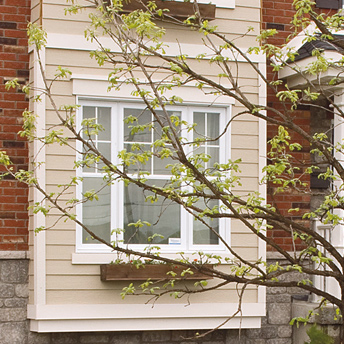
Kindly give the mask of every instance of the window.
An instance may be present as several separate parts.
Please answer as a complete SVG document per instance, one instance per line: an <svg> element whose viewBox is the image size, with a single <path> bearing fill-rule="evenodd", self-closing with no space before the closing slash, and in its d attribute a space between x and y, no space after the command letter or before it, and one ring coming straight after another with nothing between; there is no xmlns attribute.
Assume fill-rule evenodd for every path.
<svg viewBox="0 0 344 344"><path fill-rule="evenodd" d="M342 0L316 0L316 6L317 8L330 9L340 9L342 6Z"/></svg>
<svg viewBox="0 0 344 344"><path fill-rule="evenodd" d="M78 216L83 222L87 226L105 240L117 241L134 249L141 249L149 244L149 238L154 234L160 234L151 242L158 245L165 251L184 251L200 249L205 250L224 250L223 246L218 237L199 221L195 221L193 217L184 211L182 207L168 200L160 198L156 203L146 202L147 195L153 195L132 184L125 186L123 182L116 182L109 186L104 183L101 163L95 162L92 166L84 167L77 172L84 178L79 190L79 196L87 191L94 190L101 190L98 194L100 200L84 203L78 210ZM137 124L142 125L152 122L152 114L140 104L136 103L85 101L81 102L78 117L80 129L82 120L95 118L96 123L100 124L106 129L91 137L94 145L107 157L114 163L119 163L118 153L124 150L135 153L138 148L145 152L159 152L152 143L161 137L161 129L155 126L153 130L146 129L134 133L128 124L123 120L131 116L137 118ZM220 129L225 127L227 112L226 108L187 106L172 106L167 109L170 116L184 120L189 123L197 123L196 130L187 132L185 129L182 134L190 142L200 137L215 138L219 136ZM139 170L148 172L148 183L157 186L163 186L170 178L170 169L165 167L176 162L169 158L161 159L153 156L146 161L126 167L126 172L135 177ZM186 153L190 155L205 153L210 155L211 159L204 164L204 169L212 166L214 162L225 162L229 157L229 133L217 140L204 142L197 148L186 144ZM108 250L89 236L87 232L78 228L78 247L80 251L99 250ZM219 233L225 237L228 220L206 220ZM131 225L139 220L148 221L152 226L144 226L139 229ZM111 230L118 228L124 228L124 233L111 235ZM202 205L212 209L218 203L210 202ZM163 112L157 110L158 115Z"/></svg>

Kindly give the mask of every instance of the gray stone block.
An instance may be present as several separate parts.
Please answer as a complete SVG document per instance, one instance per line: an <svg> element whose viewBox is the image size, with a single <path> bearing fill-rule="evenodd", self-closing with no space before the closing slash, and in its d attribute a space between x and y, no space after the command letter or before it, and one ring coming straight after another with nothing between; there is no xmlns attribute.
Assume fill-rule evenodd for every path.
<svg viewBox="0 0 344 344"><path fill-rule="evenodd" d="M52 333L51 338L52 339L51 342L53 344L79 344L78 335L77 333Z"/></svg>
<svg viewBox="0 0 344 344"><path fill-rule="evenodd" d="M96 344L105 343L109 343L109 335L103 334L86 334L80 336L80 343L85 344Z"/></svg>
<svg viewBox="0 0 344 344"><path fill-rule="evenodd" d="M277 332L278 327L276 326L264 326L260 329L248 329L246 333L247 337L250 338L259 338L263 339L276 338L278 337Z"/></svg>
<svg viewBox="0 0 344 344"><path fill-rule="evenodd" d="M10 299L6 299L4 302L5 307L10 308L24 308L26 309L27 304L27 300L22 298L14 298Z"/></svg>
<svg viewBox="0 0 344 344"><path fill-rule="evenodd" d="M138 334L136 334L128 332L129 333L117 333L115 334L110 342L112 344L140 344L141 342L141 336Z"/></svg>
<svg viewBox="0 0 344 344"><path fill-rule="evenodd" d="M285 294L287 290L287 288L285 287L273 287L271 288L267 288L267 294Z"/></svg>
<svg viewBox="0 0 344 344"><path fill-rule="evenodd" d="M26 344L27 342L27 336L28 328L27 323L26 321L22 322L17 321L19 322L11 323L6 323L0 324L0 343L3 344Z"/></svg>
<svg viewBox="0 0 344 344"><path fill-rule="evenodd" d="M29 294L29 290L28 285L27 283L23 284L19 284L15 286L15 293L17 297L26 298L28 298Z"/></svg>
<svg viewBox="0 0 344 344"><path fill-rule="evenodd" d="M3 298L13 297L14 295L14 286L12 284L8 284L0 283L0 297Z"/></svg>
<svg viewBox="0 0 344 344"><path fill-rule="evenodd" d="M171 331L150 331L146 332L143 332L142 337L142 341L145 342L167 342L171 340Z"/></svg>
<svg viewBox="0 0 344 344"><path fill-rule="evenodd" d="M268 304L268 323L271 324L278 324L285 325L289 324L289 323L291 319L291 305L289 304L281 303L277 304L273 303L274 304Z"/></svg>
<svg viewBox="0 0 344 344"><path fill-rule="evenodd" d="M49 333L41 333L29 332L28 335L28 344L50 344L51 342L51 334Z"/></svg>
<svg viewBox="0 0 344 344"><path fill-rule="evenodd" d="M229 330L227 333L225 344L246 344L246 330L244 331L239 332L239 330Z"/></svg>
<svg viewBox="0 0 344 344"><path fill-rule="evenodd" d="M271 339L267 340L266 344L292 344L292 339L282 338L278 339Z"/></svg>
<svg viewBox="0 0 344 344"><path fill-rule="evenodd" d="M279 326L278 329L278 336L282 338L291 338L292 336L292 326L290 325L286 325L288 326Z"/></svg>
<svg viewBox="0 0 344 344"><path fill-rule="evenodd" d="M266 343L265 339L247 339L245 344L266 344ZM235 344L234 342L233 344Z"/></svg>
<svg viewBox="0 0 344 344"><path fill-rule="evenodd" d="M3 322L16 322L25 321L26 319L26 309L18 308L3 308L0 313L0 321Z"/></svg>
<svg viewBox="0 0 344 344"><path fill-rule="evenodd" d="M267 303L290 303L291 301L291 295L287 294L277 294L273 295L267 295L266 300Z"/></svg>
<svg viewBox="0 0 344 344"><path fill-rule="evenodd" d="M28 261L24 260L11 260L7 261L3 261L1 271L0 278L2 282L9 283L13 282L14 283L26 283L28 278Z"/></svg>
<svg viewBox="0 0 344 344"><path fill-rule="evenodd" d="M171 331L171 341L174 342L189 341L196 341L198 340L194 339L197 333L198 332L202 333L205 331L187 330L181 330L179 331ZM210 334L203 338L203 340L210 340L211 336L211 334Z"/></svg>

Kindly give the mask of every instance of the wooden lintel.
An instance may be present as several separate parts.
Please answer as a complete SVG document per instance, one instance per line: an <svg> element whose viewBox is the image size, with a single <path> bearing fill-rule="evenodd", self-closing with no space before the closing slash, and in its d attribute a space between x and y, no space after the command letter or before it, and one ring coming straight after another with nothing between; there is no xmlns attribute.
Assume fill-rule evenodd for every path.
<svg viewBox="0 0 344 344"><path fill-rule="evenodd" d="M155 0L156 6L157 4L157 9L168 9L168 15L180 19L186 19L191 16L195 14L196 10L195 5L191 2L168 1L164 0ZM129 13L135 10L140 9L144 10L146 9L144 5L153 0L130 0L127 2L123 2L123 13ZM212 4L198 4L199 9L202 19L209 20L214 20L215 16L216 6Z"/></svg>

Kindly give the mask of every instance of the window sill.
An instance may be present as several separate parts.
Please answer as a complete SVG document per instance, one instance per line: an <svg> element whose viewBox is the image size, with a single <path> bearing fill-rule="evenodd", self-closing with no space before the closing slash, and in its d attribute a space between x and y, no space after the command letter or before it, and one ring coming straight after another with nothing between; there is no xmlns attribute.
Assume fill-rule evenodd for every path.
<svg viewBox="0 0 344 344"><path fill-rule="evenodd" d="M212 276L203 274L194 268L190 268L192 274L187 273L184 277L181 274L186 268L179 266L175 266L168 264L147 264L139 268L131 264L108 264L100 266L101 276L101 281L135 281L133 280L141 281L149 279L151 280L178 279L180 278L184 280L201 280L212 279ZM172 270L176 273L175 277L167 273ZM209 268L213 268L212 264L206 264L205 267Z"/></svg>
<svg viewBox="0 0 344 344"><path fill-rule="evenodd" d="M167 1L159 0L155 0L156 6L157 4L157 9L165 9L170 10L166 13L171 16L180 19L186 19L191 16L195 13L195 11L193 3L187 2ZM202 18L208 20L214 20L215 16L216 6L211 4L198 4L200 12ZM144 5L139 2L135 0L131 0L131 2L125 3L123 5L123 13L129 13L135 10L140 9L144 10L145 9ZM146 4L151 0L140 0Z"/></svg>

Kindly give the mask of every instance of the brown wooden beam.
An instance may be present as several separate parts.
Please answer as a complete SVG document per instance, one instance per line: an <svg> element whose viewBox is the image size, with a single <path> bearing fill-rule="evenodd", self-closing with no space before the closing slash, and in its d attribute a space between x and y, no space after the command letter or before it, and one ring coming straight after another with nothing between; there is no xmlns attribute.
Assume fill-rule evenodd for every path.
<svg viewBox="0 0 344 344"><path fill-rule="evenodd" d="M170 10L167 12L170 16L181 19L186 19L196 13L196 8L192 2L186 2L159 0L155 0L156 6L157 4L157 9L165 9ZM144 4L148 4L147 3L152 0L130 0L127 2L123 2L123 13L129 13L135 10L139 9L146 10ZM215 16L216 6L212 4L198 4L199 9L202 19L210 20L214 20Z"/></svg>

